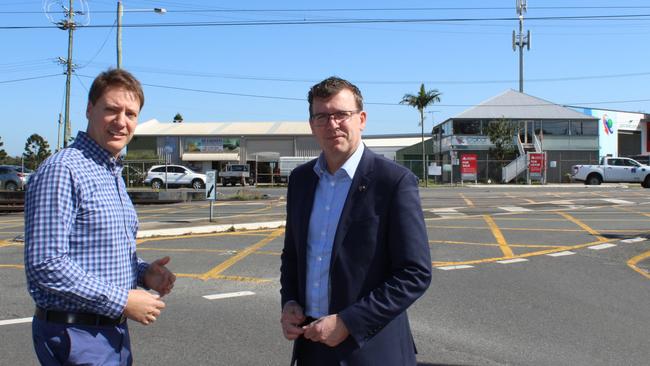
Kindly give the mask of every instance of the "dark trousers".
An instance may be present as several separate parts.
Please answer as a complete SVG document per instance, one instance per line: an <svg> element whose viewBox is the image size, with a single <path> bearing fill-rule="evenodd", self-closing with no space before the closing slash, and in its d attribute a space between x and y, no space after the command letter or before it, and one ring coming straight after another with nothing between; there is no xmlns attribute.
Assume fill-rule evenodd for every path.
<svg viewBox="0 0 650 366"><path fill-rule="evenodd" d="M298 366L312 366L316 365L321 366L338 366L340 363L336 355L335 349L322 343L311 341L301 337L297 340L296 349L296 360Z"/></svg>
<svg viewBox="0 0 650 366"><path fill-rule="evenodd" d="M33 341L36 354L41 365L49 366L70 365L94 365L117 366L132 366L132 358L130 341L127 323L115 326L94 326L63 324L43 321L35 317L32 324Z"/></svg>

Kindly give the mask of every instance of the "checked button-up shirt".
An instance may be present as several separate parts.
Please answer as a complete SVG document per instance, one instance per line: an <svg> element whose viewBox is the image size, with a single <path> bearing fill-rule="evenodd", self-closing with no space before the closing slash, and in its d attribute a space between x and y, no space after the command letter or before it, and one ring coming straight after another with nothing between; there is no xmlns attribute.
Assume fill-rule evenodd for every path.
<svg viewBox="0 0 650 366"><path fill-rule="evenodd" d="M135 240L138 226L137 216L121 176L122 168L119 158L115 158L97 144L85 132L80 132L71 146L58 152L43 163L36 173L30 177L25 200L25 268L29 292L37 306L50 310L93 313L115 318L119 317L125 307L129 290L141 284L148 264L138 258L136 254Z"/></svg>

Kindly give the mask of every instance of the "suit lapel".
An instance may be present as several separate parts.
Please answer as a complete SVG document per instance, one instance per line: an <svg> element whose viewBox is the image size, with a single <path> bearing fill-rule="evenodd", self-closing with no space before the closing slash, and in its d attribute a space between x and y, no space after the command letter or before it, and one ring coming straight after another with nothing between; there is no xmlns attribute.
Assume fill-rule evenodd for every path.
<svg viewBox="0 0 650 366"><path fill-rule="evenodd" d="M297 244L297 248L299 252L299 259L306 267L306 257L308 234L310 219L315 193L318 183L318 177L313 170L313 163L307 173L307 178L305 182L305 189L301 190L302 194L299 200L295 203L300 207L296 211L298 214L299 226L298 224L299 232L299 240Z"/></svg>
<svg viewBox="0 0 650 366"><path fill-rule="evenodd" d="M356 171L352 182L338 223L333 245L330 266L332 268L340 248L349 228L354 208L358 206L363 200L367 193L369 184L371 184L374 161L374 154L365 146L363 154Z"/></svg>

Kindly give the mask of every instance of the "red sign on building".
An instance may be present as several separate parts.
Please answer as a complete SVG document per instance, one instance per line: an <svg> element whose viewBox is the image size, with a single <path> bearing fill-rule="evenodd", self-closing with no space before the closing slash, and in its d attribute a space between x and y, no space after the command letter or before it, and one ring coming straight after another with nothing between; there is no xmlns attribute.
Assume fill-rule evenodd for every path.
<svg viewBox="0 0 650 366"><path fill-rule="evenodd" d="M529 153L529 173L532 175L542 175L545 164L545 158L544 153Z"/></svg>
<svg viewBox="0 0 650 366"><path fill-rule="evenodd" d="M461 154L460 164L461 178L463 180L477 180L477 154Z"/></svg>

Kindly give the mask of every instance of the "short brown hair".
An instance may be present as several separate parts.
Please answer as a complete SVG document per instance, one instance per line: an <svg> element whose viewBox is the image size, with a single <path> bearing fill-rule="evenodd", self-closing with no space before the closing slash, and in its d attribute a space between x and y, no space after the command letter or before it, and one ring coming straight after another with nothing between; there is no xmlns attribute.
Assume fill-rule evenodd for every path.
<svg viewBox="0 0 650 366"><path fill-rule="evenodd" d="M134 94L140 101L140 111L144 105L144 94L140 83L132 74L125 70L121 69L110 69L99 74L95 79L89 91L88 100L91 104L95 105L99 98L105 93L107 89L114 87L121 87Z"/></svg>
<svg viewBox="0 0 650 366"><path fill-rule="evenodd" d="M363 111L363 97L358 87L348 81L335 76L332 76L312 86L308 93L309 111L311 117L314 98L324 99L328 99L345 89L349 90L353 93L358 109Z"/></svg>

